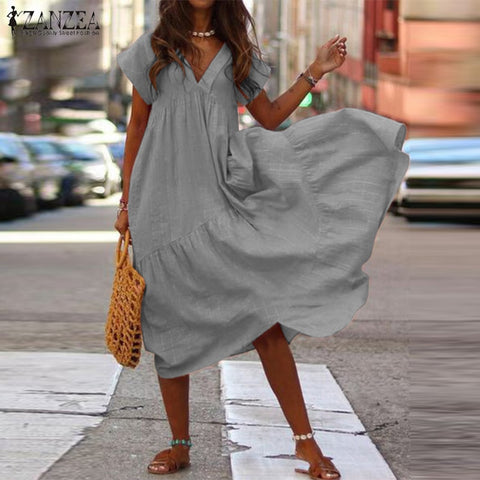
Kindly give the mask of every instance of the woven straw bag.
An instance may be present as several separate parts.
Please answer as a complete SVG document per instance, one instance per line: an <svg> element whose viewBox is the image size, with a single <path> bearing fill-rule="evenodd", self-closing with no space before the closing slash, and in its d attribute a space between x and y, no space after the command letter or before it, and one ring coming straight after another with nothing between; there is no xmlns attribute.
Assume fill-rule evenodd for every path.
<svg viewBox="0 0 480 480"><path fill-rule="evenodd" d="M141 305L146 283L143 278L134 268L131 262L128 251L130 236L130 232L128 228L125 233L123 250L121 236L118 241L116 251L116 266L110 303L105 329L105 338L107 347L119 364L127 367L134 368L138 365L140 359L142 343L141 318Z"/></svg>

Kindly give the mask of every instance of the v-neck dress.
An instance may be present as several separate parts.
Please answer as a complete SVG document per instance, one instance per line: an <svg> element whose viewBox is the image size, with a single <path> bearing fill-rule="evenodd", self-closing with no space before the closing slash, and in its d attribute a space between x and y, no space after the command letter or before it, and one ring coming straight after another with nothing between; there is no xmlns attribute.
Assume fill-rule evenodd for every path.
<svg viewBox="0 0 480 480"><path fill-rule="evenodd" d="M402 148L406 133L405 124L358 108L344 108L298 121L285 130L275 131L256 126L239 131L237 105L246 104L258 95L271 75L270 66L254 54L248 78L241 84L248 98L244 98L233 82L232 53L225 42L198 83L189 64L177 48L186 71L186 78L176 61L159 71L156 91L147 74L155 59L149 30L116 56L119 66L147 104L152 105L148 121L131 173L129 192L129 226L132 238L133 264L146 281L141 313L144 348L153 353L156 370L161 377L170 378L193 372L224 359L253 349L253 340L279 322L289 343L299 333L317 337L329 336L348 325L367 299L369 279L361 266L370 258L377 232L410 162Z"/></svg>

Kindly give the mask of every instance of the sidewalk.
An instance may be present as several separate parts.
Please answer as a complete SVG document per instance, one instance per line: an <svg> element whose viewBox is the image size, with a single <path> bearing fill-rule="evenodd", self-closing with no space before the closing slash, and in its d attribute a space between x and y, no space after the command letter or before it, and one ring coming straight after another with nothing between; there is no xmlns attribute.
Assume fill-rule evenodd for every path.
<svg viewBox="0 0 480 480"><path fill-rule="evenodd" d="M119 368L108 354L97 354L18 352L4 352L0 357L2 401L0 419L1 442L9 448L2 448L0 456L0 477L12 480L33 480L39 478L46 480L86 479L94 480L153 479L145 467L157 451L168 446L170 434L150 354L144 353L140 365L134 370ZM192 375L191 388L191 433L193 444L191 455L192 467L174 476L179 479L209 479L258 480L278 478L284 480L308 478L293 471L297 467L306 468L307 464L294 457L290 430L266 379L260 361L225 360L216 367L207 368ZM297 363L310 418L325 455L332 456L344 480L396 480L393 474L366 433L365 429L325 365Z"/></svg>

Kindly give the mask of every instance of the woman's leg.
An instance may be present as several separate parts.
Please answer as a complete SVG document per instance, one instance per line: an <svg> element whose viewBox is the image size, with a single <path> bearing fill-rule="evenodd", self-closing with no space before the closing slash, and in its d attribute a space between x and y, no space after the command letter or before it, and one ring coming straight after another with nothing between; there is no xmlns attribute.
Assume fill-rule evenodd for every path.
<svg viewBox="0 0 480 480"><path fill-rule="evenodd" d="M190 439L189 430L189 374L183 376L172 378L163 378L158 376L159 385L162 395L165 408L173 439ZM177 462L185 462L189 460L189 447L181 444L172 446L172 454ZM149 470L160 471L170 470L168 467L160 465L151 465Z"/></svg>
<svg viewBox="0 0 480 480"><path fill-rule="evenodd" d="M281 328L278 323L258 337L253 343L258 353L270 385L278 400L284 414L294 434L305 434L312 431L307 412L295 362L290 348ZM312 439L296 441L296 451L307 461L313 464L323 457L322 451L313 437ZM338 478L338 475L328 475L323 468L325 476L320 478ZM317 467L316 471L321 471Z"/></svg>
<svg viewBox="0 0 480 480"><path fill-rule="evenodd" d="M167 416L172 433L173 439L189 439L189 381L190 377L188 374L183 376L172 378L163 378L158 376L159 383Z"/></svg>

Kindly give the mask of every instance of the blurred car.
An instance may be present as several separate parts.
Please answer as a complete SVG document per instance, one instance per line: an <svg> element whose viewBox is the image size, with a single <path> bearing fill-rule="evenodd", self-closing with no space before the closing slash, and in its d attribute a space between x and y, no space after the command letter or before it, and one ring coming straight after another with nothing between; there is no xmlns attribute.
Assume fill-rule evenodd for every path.
<svg viewBox="0 0 480 480"><path fill-rule="evenodd" d="M460 218L480 219L480 138L474 137L452 139L422 139L430 142L420 142L418 138L405 141L404 150L410 157L410 165L396 195L394 209L395 213L408 219L429 218Z"/></svg>
<svg viewBox="0 0 480 480"><path fill-rule="evenodd" d="M42 186L35 183L35 168L31 161L29 152L15 133L0 132L0 220L7 220L33 213L37 208L35 188L38 187L41 193L43 191Z"/></svg>
<svg viewBox="0 0 480 480"><path fill-rule="evenodd" d="M55 147L54 140L47 135L23 135L20 137L30 152L34 163L36 167L36 173L39 178L50 178L51 185L49 198L40 198L41 206L55 207L79 203L77 188L81 183L81 178L73 171L69 167L66 156Z"/></svg>
<svg viewBox="0 0 480 480"><path fill-rule="evenodd" d="M412 151L445 150L447 149L470 148L480 147L480 137L426 137L424 138L409 138L404 142L403 151L409 153Z"/></svg>
<svg viewBox="0 0 480 480"><path fill-rule="evenodd" d="M107 146L111 153L113 157L116 164L122 169L123 167L123 161L124 151L126 136L126 132L113 132L109 133L97 133L85 134L78 138L83 142L91 144L103 144Z"/></svg>
<svg viewBox="0 0 480 480"><path fill-rule="evenodd" d="M120 191L121 187L121 172L119 167L114 161L113 157L106 145L102 144L91 144L75 139L61 139L57 137L56 142L58 147L64 154L70 158L70 162L73 167L82 172L83 176L83 181L87 189L87 196L96 196L105 198L116 192Z"/></svg>
<svg viewBox="0 0 480 480"><path fill-rule="evenodd" d="M118 142L107 143L106 145L113 157L115 162L119 167L122 171L123 169L123 163L125 147L125 139Z"/></svg>

